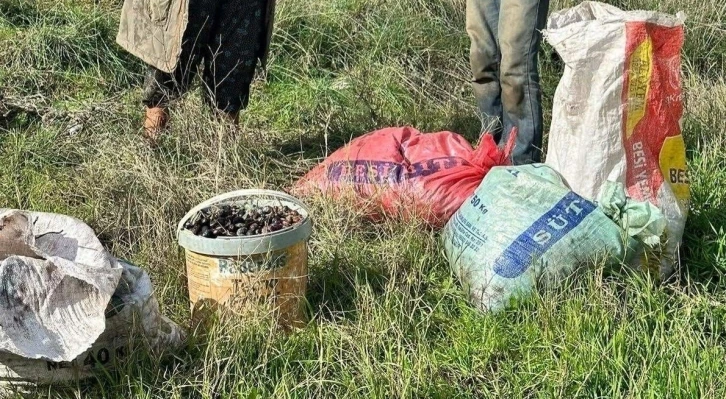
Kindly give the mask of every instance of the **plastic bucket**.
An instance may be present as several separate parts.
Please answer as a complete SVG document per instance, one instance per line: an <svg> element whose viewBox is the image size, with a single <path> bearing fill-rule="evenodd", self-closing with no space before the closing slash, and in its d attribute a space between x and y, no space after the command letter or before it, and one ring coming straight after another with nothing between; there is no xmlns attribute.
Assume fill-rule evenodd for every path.
<svg viewBox="0 0 726 399"><path fill-rule="evenodd" d="M196 310L205 305L221 305L238 313L272 311L277 315L278 322L285 327L299 326L304 323L303 303L308 279L308 240L312 231L312 223L308 209L297 199L284 193L268 190L241 190L220 195L206 201L191 209L179 223L177 230L178 243L185 251L189 294L192 310ZM209 207L245 203L261 206L286 206L300 213L303 218L301 223L275 232L255 236L206 238L195 235L184 228L184 224L201 210Z"/></svg>

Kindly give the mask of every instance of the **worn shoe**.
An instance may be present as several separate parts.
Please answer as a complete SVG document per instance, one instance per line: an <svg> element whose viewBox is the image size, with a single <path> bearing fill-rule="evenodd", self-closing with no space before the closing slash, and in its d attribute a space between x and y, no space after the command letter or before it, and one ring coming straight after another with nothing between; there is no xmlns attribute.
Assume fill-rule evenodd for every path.
<svg viewBox="0 0 726 399"><path fill-rule="evenodd" d="M152 145L156 145L160 137L168 122L169 117L166 109L159 107L154 107L152 108L147 108L144 123L144 136Z"/></svg>

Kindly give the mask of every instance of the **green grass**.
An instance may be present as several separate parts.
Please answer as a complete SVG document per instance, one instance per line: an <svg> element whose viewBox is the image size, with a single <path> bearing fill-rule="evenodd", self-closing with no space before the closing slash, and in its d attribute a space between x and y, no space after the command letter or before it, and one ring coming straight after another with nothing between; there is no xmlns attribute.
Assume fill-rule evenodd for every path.
<svg viewBox="0 0 726 399"><path fill-rule="evenodd" d="M472 309L444 261L436 235L413 225L370 223L344 205L313 201L316 225L310 248L309 325L292 336L269 332L267 320L221 321L209 335L195 334L173 362L159 362L139 348L116 372L66 390L40 388L32 397L69 398L409 398L500 397L513 398L628 397L663 398L726 397L726 282L721 278L726 269L726 130L726 8L721 0L619 0L611 3L626 9L645 8L688 13L684 63L686 106L684 125L691 174L693 203L684 241L683 266L675 283L660 285L637 272L596 268L569 278L560 288L538 293L496 316ZM0 206L73 214L90 224L113 253L145 267L152 276L163 312L185 327L189 325L183 255L173 238L176 223L190 207L217 193L248 187L285 188L322 157L354 137L379 127L409 124L425 131L454 130L475 141L479 126L468 81L468 40L464 32L464 0L281 0L266 80L256 81L250 106L242 118L242 132L235 137L209 115L196 91L174 107L171 130L158 150L152 151L140 141L142 64L114 44L121 0L3 0L0 4L0 110L9 104L16 111L0 122ZM561 71L544 48L541 58L546 115ZM553 1L552 10L574 5L577 1ZM68 130L81 121L84 128L73 135Z"/></svg>

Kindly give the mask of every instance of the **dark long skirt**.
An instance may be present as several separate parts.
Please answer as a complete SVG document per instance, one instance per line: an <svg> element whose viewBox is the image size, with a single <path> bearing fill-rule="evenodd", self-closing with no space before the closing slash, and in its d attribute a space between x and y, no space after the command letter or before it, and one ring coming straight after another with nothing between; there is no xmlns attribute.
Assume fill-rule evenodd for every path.
<svg viewBox="0 0 726 399"><path fill-rule="evenodd" d="M185 93L202 65L202 78L207 94L204 98L222 112L235 113L247 106L251 84L259 60L264 51L267 28L265 18L269 0L189 0L189 21L185 31L179 63L174 73L169 74L150 66L147 72L143 102L148 107L167 106L169 101Z"/></svg>

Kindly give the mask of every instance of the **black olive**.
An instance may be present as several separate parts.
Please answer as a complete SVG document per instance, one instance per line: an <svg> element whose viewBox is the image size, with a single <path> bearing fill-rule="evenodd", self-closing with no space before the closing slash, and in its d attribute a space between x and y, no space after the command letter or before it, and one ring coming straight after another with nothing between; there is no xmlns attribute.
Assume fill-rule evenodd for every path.
<svg viewBox="0 0 726 399"><path fill-rule="evenodd" d="M236 231L236 235L238 236L242 236L246 234L247 233L247 229L243 227L241 228L240 228Z"/></svg>

